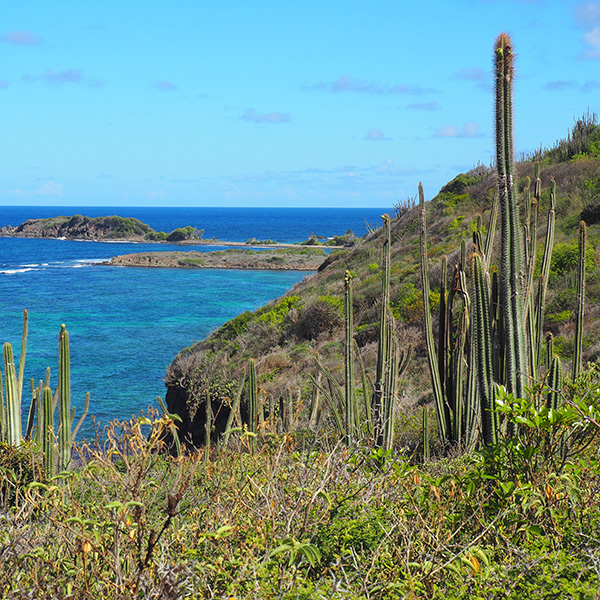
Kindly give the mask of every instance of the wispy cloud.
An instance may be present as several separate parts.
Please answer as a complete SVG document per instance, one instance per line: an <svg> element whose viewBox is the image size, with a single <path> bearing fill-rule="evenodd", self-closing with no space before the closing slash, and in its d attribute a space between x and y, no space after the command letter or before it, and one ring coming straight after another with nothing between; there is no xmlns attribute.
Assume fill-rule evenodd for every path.
<svg viewBox="0 0 600 600"><path fill-rule="evenodd" d="M380 175L396 176L397 177L413 176L425 172L413 166L397 166L391 157L387 157L383 162L369 169Z"/></svg>
<svg viewBox="0 0 600 600"><path fill-rule="evenodd" d="M343 75L334 82L321 82L308 86L303 89L315 91L326 91L332 93L343 93L341 92L376 94L380 95L387 94L395 94L418 95L437 92L436 89L423 87L406 83L398 84L388 84L375 81L369 81L359 80L346 75Z"/></svg>
<svg viewBox="0 0 600 600"><path fill-rule="evenodd" d="M552 91L561 91L578 87L574 81L552 81L547 83L543 86L545 90Z"/></svg>
<svg viewBox="0 0 600 600"><path fill-rule="evenodd" d="M59 197L63 195L64 185L53 181L49 181L42 185L40 189L35 192L39 195Z"/></svg>
<svg viewBox="0 0 600 600"><path fill-rule="evenodd" d="M291 120L291 115L288 113L283 113L275 111L263 114L258 113L253 109L249 109L241 116L242 120L257 123L279 123L286 122Z"/></svg>
<svg viewBox="0 0 600 600"><path fill-rule="evenodd" d="M443 138L475 138L482 137L482 135L479 131L479 127L477 123L470 121L462 125L460 129L453 125L449 125L441 128L434 133L432 137Z"/></svg>
<svg viewBox="0 0 600 600"><path fill-rule="evenodd" d="M429 102L411 103L405 108L412 110L419 110L432 111L439 110L441 105L436 101L431 101Z"/></svg>
<svg viewBox="0 0 600 600"><path fill-rule="evenodd" d="M483 70L479 67L467 67L455 72L450 78L454 79L469 81L481 81L485 78L485 74Z"/></svg>
<svg viewBox="0 0 600 600"><path fill-rule="evenodd" d="M38 196L59 197L63 196L64 185L51 180L49 180L42 184L39 188L33 189L25 189L17 188L0 190L0 195L8 195L26 198Z"/></svg>
<svg viewBox="0 0 600 600"><path fill-rule="evenodd" d="M393 138L386 137L382 131L378 129L370 129L364 139L368 141L388 141Z"/></svg>
<svg viewBox="0 0 600 600"><path fill-rule="evenodd" d="M175 83L168 81L157 81L159 82L155 82L153 86L155 90L162 91L175 91L179 88L178 87Z"/></svg>
<svg viewBox="0 0 600 600"><path fill-rule="evenodd" d="M553 92L557 92L571 90L587 93L595 92L600 86L600 82L593 80L589 80L582 84L572 81L559 80L549 82L544 85L542 89Z"/></svg>
<svg viewBox="0 0 600 600"><path fill-rule="evenodd" d="M0 37L0 41L13 45L20 46L36 46L41 44L42 42L41 38L38 37L28 31L12 31L5 34Z"/></svg>
<svg viewBox="0 0 600 600"><path fill-rule="evenodd" d="M74 83L78 84L83 82L83 71L76 69L68 69L56 72L52 70L48 70L44 73L40 75L24 75L23 80L31 82L40 81L44 81L48 84L54 86L61 86L68 83Z"/></svg>

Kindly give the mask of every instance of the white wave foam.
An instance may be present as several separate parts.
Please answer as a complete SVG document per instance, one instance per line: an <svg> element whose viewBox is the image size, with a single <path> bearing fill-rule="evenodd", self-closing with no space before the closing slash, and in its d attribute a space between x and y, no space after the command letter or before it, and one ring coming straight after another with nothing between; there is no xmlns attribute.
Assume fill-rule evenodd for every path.
<svg viewBox="0 0 600 600"><path fill-rule="evenodd" d="M0 274L12 274L21 273L25 272L39 270L34 268L28 267L30 268L9 269L4 270L0 270Z"/></svg>

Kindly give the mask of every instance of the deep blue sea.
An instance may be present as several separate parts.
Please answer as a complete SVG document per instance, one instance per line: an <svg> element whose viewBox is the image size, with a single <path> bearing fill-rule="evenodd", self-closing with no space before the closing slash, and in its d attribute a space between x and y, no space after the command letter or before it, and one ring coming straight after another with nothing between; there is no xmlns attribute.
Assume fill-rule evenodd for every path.
<svg viewBox="0 0 600 600"><path fill-rule="evenodd" d="M119 254L154 250L183 249L177 245L113 243L6 238L0 237L0 343L11 342L16 356L20 353L23 308L29 310L29 331L25 375L26 381L43 379L47 365L52 368L52 386L56 386L59 326L65 322L70 335L72 401L80 411L86 391L91 393L90 413L101 427L114 419L127 419L152 405L157 406L156 397L166 394L163 380L166 367L180 350L202 339L225 322L246 310L253 310L281 295L308 274L294 271L277 272L265 271L152 269L112 267L97 264ZM0 207L0 226L17 225L29 218L79 214L91 216L117 215L138 218L157 230L170 232L175 228L190 225L205 230L204 238L246 242L251 237L287 242L304 241L312 234L330 237L351 229L359 236L366 232L366 223L373 227L380 223L380 215L388 209L278 208L9 207ZM29 410L29 383L23 391L23 411ZM92 433L92 423L89 417L83 429L84 436ZM219 248L198 246L190 249L211 251Z"/></svg>

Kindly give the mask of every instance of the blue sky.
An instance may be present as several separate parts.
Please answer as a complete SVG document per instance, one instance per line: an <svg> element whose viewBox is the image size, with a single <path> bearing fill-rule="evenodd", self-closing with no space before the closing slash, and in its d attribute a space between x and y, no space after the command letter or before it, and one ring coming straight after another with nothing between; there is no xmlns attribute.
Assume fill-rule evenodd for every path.
<svg viewBox="0 0 600 600"><path fill-rule="evenodd" d="M185 1L128 0L95 2L24 0L5 7L0 27L0 100L1 106L0 201L1 205L310 206L388 207L415 194L420 179L430 198L449 180L479 163L490 164L493 144L492 45L502 30L511 33L517 54L517 78L515 82L515 143L517 152L527 152L565 137L576 116L597 111L600 88L600 1L500 0L358 1Z"/></svg>

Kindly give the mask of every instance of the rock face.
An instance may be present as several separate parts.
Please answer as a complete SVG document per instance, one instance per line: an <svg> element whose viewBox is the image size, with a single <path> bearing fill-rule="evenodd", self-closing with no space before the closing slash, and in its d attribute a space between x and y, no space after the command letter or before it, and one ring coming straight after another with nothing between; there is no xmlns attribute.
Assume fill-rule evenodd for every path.
<svg viewBox="0 0 600 600"><path fill-rule="evenodd" d="M42 219L29 219L17 227L0 227L0 235L15 237L40 238L60 238L86 240L102 240L111 239L144 240L155 231L146 224L134 218L125 218L117 216L98 217L92 218L80 215L75 215L71 217L64 216Z"/></svg>

